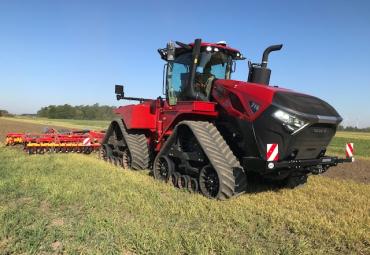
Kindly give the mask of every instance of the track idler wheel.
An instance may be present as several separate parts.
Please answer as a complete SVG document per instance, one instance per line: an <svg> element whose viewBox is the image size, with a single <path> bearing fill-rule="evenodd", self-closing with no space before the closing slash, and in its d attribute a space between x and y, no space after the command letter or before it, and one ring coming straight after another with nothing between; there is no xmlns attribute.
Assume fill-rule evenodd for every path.
<svg viewBox="0 0 370 255"><path fill-rule="evenodd" d="M108 161L109 157L113 156L112 150L110 146L109 148L109 145L105 144L101 147L99 154L99 155L103 160Z"/></svg>
<svg viewBox="0 0 370 255"><path fill-rule="evenodd" d="M175 166L173 161L167 156L160 156L155 159L153 168L153 172L154 178L163 181L168 182L170 178L173 174L180 174L176 173L175 172ZM178 176L173 177L177 180L173 180L174 186L177 182Z"/></svg>
<svg viewBox="0 0 370 255"><path fill-rule="evenodd" d="M199 188L203 195L210 198L216 198L220 190L220 186L219 177L215 169L210 165L205 165L201 170L199 176Z"/></svg>

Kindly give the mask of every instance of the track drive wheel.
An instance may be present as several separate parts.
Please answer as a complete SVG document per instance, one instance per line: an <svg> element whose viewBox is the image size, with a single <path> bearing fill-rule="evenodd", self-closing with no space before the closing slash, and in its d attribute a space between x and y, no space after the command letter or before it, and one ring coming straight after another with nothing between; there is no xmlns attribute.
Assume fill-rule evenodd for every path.
<svg viewBox="0 0 370 255"><path fill-rule="evenodd" d="M202 193L207 197L212 198L216 198L220 190L220 182L219 177L215 169L210 165L205 165L201 170L199 176L199 187Z"/></svg>
<svg viewBox="0 0 370 255"><path fill-rule="evenodd" d="M167 156L160 156L156 158L154 162L153 171L154 178L163 181L168 182L172 175L173 174L175 173L175 166L173 161Z"/></svg>

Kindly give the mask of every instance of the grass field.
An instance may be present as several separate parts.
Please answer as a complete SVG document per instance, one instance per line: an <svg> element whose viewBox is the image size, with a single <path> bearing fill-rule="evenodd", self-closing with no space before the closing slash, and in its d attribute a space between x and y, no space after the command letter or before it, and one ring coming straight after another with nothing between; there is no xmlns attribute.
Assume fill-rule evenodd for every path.
<svg viewBox="0 0 370 255"><path fill-rule="evenodd" d="M348 181L337 181L319 176L311 177L307 185L299 189L289 190L267 191L249 194L224 202L209 200L200 195L188 193L156 181L145 172L137 172L122 170L91 157L73 154L63 155L37 155L30 157L13 148L0 147L0 250L2 254L23 253L35 254L56 252L102 254L124 253L157 254L210 254L214 253L287 254L330 254L347 253L370 254L370 199L370 185L353 183Z"/></svg>
<svg viewBox="0 0 370 255"><path fill-rule="evenodd" d="M108 125L109 125L110 121L98 120L85 120L63 119L52 119L42 118L36 117L38 118L22 117L1 117L2 119L9 120L15 120L19 122L29 123L34 124L39 124L47 126L60 126L68 128L87 129L107 129Z"/></svg>
<svg viewBox="0 0 370 255"><path fill-rule="evenodd" d="M157 182L146 171L136 172L115 167L96 159L95 155L87 156L77 154L39 155L28 156L16 148L11 148L0 145L0 254L205 254L370 254L370 185L349 180L341 180L320 176L310 176L307 185L295 190L281 189L277 190L267 186L231 200L222 202L207 199L199 195L176 189L169 185ZM368 134L339 132L330 150L343 156L345 142L355 139L356 151L364 158L368 158L370 154ZM77 128L92 127L90 122L78 122L22 119L20 123L29 123L65 126ZM368 160L361 160L361 167L369 167Z"/></svg>
<svg viewBox="0 0 370 255"><path fill-rule="evenodd" d="M358 136L353 136L352 132L346 136L345 132L342 132L335 136L330 145L328 149L328 154L332 154L339 155L343 157L345 156L345 147L346 143L350 142L354 143L355 153L355 157L357 158L366 159L370 159L370 138L363 138L361 133L356 133L360 135Z"/></svg>

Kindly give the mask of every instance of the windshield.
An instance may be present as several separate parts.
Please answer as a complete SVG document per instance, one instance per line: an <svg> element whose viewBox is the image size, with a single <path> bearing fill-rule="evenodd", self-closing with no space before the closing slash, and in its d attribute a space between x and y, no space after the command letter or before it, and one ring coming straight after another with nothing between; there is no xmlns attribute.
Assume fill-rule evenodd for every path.
<svg viewBox="0 0 370 255"><path fill-rule="evenodd" d="M193 88L189 87L190 71L192 60L192 52L188 52L178 56L174 61L168 62L166 80L167 97L171 105L176 104L177 101L200 100L206 101L209 100L212 84L215 79L230 79L232 61L232 57L222 52L202 52L200 56L196 71L194 84L192 84Z"/></svg>
<svg viewBox="0 0 370 255"><path fill-rule="evenodd" d="M215 78L220 79L230 79L232 60L231 56L224 54L226 53L218 52L202 52L201 55L199 63L197 67L197 73L216 76L215 77Z"/></svg>

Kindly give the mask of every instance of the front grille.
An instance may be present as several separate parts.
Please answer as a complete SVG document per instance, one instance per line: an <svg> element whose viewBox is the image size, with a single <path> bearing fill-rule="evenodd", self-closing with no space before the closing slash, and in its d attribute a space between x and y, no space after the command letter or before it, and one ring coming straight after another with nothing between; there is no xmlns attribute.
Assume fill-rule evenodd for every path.
<svg viewBox="0 0 370 255"><path fill-rule="evenodd" d="M324 149L325 151L335 133L336 129L336 125L320 124L315 124L303 130L293 138L291 140L289 147L290 151L299 151L296 155L296 159L308 159L317 158Z"/></svg>

